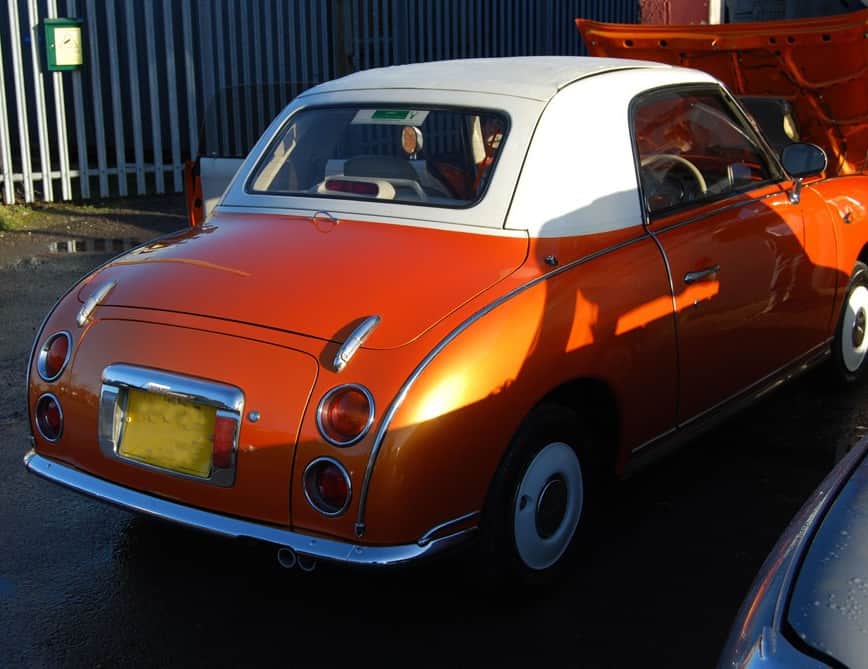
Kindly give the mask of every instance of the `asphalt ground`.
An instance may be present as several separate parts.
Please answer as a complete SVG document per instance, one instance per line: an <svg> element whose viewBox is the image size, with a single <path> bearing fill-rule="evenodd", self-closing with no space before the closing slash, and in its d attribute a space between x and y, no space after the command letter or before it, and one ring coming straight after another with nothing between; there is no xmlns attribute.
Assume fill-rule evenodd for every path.
<svg viewBox="0 0 868 669"><path fill-rule="evenodd" d="M26 473L21 458L28 447L24 387L26 361L36 329L55 299L121 240L144 240L184 224L179 198L162 198L94 218L71 215L68 224L42 231L6 233L0 239L0 667L229 666L279 665L297 667L396 665L446 666L713 667L744 594L780 531L841 454L868 431L868 383L845 391L828 383L821 369L806 375L700 439L618 485L590 541L555 587L480 589L472 565L460 556L395 571L370 571L322 566L311 574L278 568L272 547L225 540L136 516L72 493Z"/></svg>

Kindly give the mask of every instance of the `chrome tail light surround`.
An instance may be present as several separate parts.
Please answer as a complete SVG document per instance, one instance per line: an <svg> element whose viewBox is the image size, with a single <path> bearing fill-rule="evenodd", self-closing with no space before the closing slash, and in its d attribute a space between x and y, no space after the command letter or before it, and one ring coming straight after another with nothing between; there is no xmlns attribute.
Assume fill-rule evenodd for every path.
<svg viewBox="0 0 868 669"><path fill-rule="evenodd" d="M352 483L349 474L344 466L334 458L326 457L319 457L310 462L305 468L302 478L302 486L306 500L310 506L323 515L330 517L337 517L346 512L352 500ZM346 485L347 491L344 503L338 509L332 508L316 493L316 486L310 486L318 468L325 464L335 466L343 477Z"/></svg>
<svg viewBox="0 0 868 669"><path fill-rule="evenodd" d="M321 435L328 443L341 448L349 446L358 442L367 434L374 421L375 415L375 403L371 392L365 387L359 384L343 384L332 388L323 395L318 404L316 411L316 421L318 429ZM328 407L329 402L337 393L349 389L359 390L366 398L369 405L369 412L366 423L359 433L349 439L343 440L336 439L327 432L324 415Z"/></svg>
<svg viewBox="0 0 868 669"><path fill-rule="evenodd" d="M64 421L62 407L57 397L51 393L44 393L38 399L35 405L34 412L35 424L40 435L43 439L50 443L54 443L58 441L63 433ZM44 401L52 401L57 408L59 419L59 425L55 437L50 437L47 433L48 426L44 425L44 413L40 408Z"/></svg>
<svg viewBox="0 0 868 669"><path fill-rule="evenodd" d="M72 354L73 343L71 335L68 331L63 330L50 335L44 342L37 355L36 368L41 379L47 382L52 382L58 379L64 372L68 364ZM67 342L67 348L64 360L57 371L53 375L48 373L47 366L48 357L51 346L59 337L64 337Z"/></svg>
<svg viewBox="0 0 868 669"><path fill-rule="evenodd" d="M231 487L235 481L239 435L244 404L244 396L241 390L230 385L153 369L124 364L114 364L103 369L99 403L98 432L99 447L105 456L164 474L222 487ZM235 424L234 444L223 468L212 465L210 475L205 478L155 466L133 459L124 457L118 450L122 437L128 397L128 392L130 388L177 398L203 405L215 407L217 417L233 420Z"/></svg>

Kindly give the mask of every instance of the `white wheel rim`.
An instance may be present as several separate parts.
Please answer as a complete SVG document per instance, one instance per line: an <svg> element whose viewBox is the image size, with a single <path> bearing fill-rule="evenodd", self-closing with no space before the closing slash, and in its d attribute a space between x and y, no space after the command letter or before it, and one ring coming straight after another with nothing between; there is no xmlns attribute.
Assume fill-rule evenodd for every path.
<svg viewBox="0 0 868 669"><path fill-rule="evenodd" d="M868 289L864 286L857 286L850 294L845 308L841 335L842 357L845 366L849 372L857 372L863 363L868 351L868 336L864 335L858 338L856 334L859 329L864 333L865 324L868 317Z"/></svg>
<svg viewBox="0 0 868 669"><path fill-rule="evenodd" d="M515 541L518 555L527 567L536 570L546 569L554 564L563 554L568 547L578 525L583 505L584 490L581 466L575 451L566 443L554 442L544 447L531 461L519 485L513 509L514 520L513 524ZM541 536L537 521L540 497L553 481L560 481L564 484L566 495L565 509L563 517L554 532L547 536Z"/></svg>

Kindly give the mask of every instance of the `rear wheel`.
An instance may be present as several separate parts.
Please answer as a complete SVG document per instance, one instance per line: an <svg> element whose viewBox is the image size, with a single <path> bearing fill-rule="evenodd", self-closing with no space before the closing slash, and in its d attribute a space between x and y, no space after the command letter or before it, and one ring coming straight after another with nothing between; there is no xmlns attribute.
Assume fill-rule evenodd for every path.
<svg viewBox="0 0 868 669"><path fill-rule="evenodd" d="M837 377L846 383L853 383L863 377L868 366L868 318L868 267L865 263L857 262L849 284L833 342L833 362Z"/></svg>
<svg viewBox="0 0 868 669"><path fill-rule="evenodd" d="M493 482L483 521L487 566L493 567L496 574L528 581L546 580L552 577L568 559L587 523L588 495L592 471L590 463L590 440L573 411L557 405L540 405L525 421L514 438Z"/></svg>

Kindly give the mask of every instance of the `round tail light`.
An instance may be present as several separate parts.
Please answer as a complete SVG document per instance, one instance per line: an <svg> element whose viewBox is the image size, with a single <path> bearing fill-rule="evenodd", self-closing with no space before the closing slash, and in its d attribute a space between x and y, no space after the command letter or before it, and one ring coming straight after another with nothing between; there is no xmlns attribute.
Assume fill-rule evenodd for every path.
<svg viewBox="0 0 868 669"><path fill-rule="evenodd" d="M69 360L72 348L71 336L66 331L61 331L50 336L45 342L40 350L37 360L37 370L41 378L46 381L54 381L62 374Z"/></svg>
<svg viewBox="0 0 868 669"><path fill-rule="evenodd" d="M327 441L336 446L347 446L357 442L366 434L374 419L374 403L370 391L359 385L343 385L332 389L326 393L320 402L317 413L317 421L320 432Z"/></svg>
<svg viewBox="0 0 868 669"><path fill-rule="evenodd" d="M60 437L63 427L63 416L59 401L53 394L43 394L37 402L35 413L37 427L40 433L47 441L54 442Z"/></svg>
<svg viewBox="0 0 868 669"><path fill-rule="evenodd" d="M351 483L348 473L340 463L330 458L318 458L310 463L304 470L304 490L307 501L318 511L328 516L336 516L342 514L347 508L351 500Z"/></svg>

